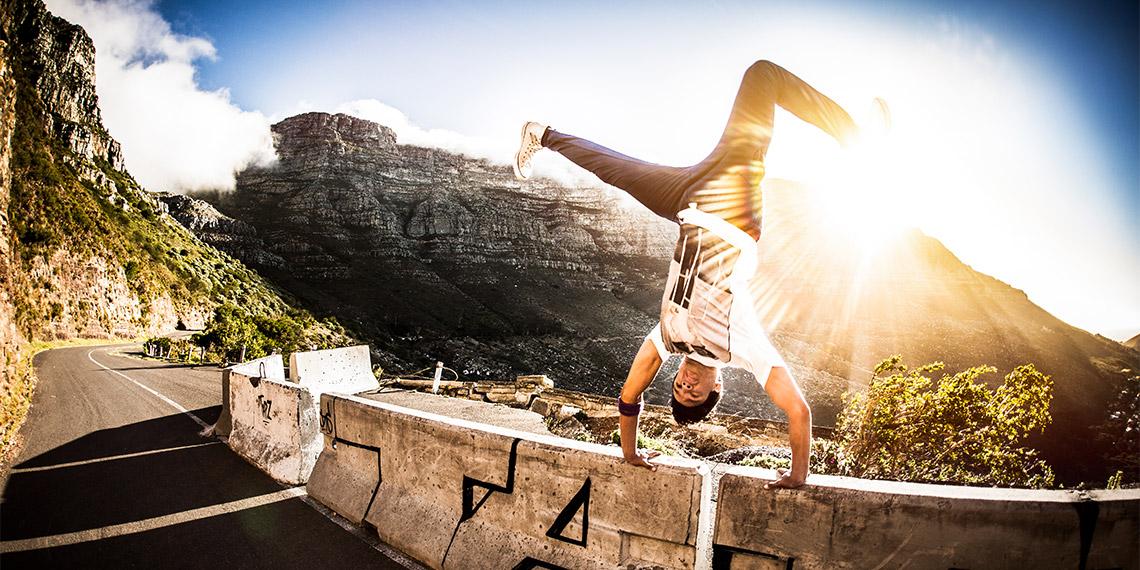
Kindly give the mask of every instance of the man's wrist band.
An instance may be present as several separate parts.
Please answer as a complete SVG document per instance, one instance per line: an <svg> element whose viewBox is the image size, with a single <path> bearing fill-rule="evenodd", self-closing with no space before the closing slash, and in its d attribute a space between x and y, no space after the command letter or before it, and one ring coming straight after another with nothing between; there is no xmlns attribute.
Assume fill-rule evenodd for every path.
<svg viewBox="0 0 1140 570"><path fill-rule="evenodd" d="M643 400L640 400L636 403L630 404L621 400L620 395L617 400L617 404L619 412L622 416L638 416L641 412L643 408Z"/></svg>

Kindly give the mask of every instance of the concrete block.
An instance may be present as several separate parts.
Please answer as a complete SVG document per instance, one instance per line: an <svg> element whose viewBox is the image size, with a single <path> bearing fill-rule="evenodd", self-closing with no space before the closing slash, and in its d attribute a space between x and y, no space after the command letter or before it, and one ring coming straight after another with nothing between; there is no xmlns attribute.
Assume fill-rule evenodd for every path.
<svg viewBox="0 0 1140 570"><path fill-rule="evenodd" d="M1087 497L1096 504L1096 522L1092 533L1087 568L1140 568L1140 488L1128 490L1098 490L1088 492ZM1084 508L1083 514L1089 518L1094 510L1089 506Z"/></svg>
<svg viewBox="0 0 1140 570"><path fill-rule="evenodd" d="M285 379L283 358L278 354L268 356L228 367L222 370L222 409L217 422L202 434L208 437L229 437L232 429L232 413L230 407L229 389L230 375L235 371L247 377L262 377L278 379Z"/></svg>
<svg viewBox="0 0 1140 570"><path fill-rule="evenodd" d="M720 479L713 558L735 569L738 558L742 564L765 564L752 556L785 563L793 558L795 568L871 568L875 567L1006 568L1081 567L1082 540L1087 541L1089 567L1137 567L1136 522L1140 512L1140 491L1115 491L1109 501L1066 491L1043 491L914 484L813 475L806 487L796 490L765 490L762 485L777 476L770 470L735 467ZM1095 524L1093 534L1082 534L1082 519L1086 529Z"/></svg>
<svg viewBox="0 0 1140 570"><path fill-rule="evenodd" d="M307 483L307 493L312 497L355 524L361 524L376 495L380 481L380 461L379 450L337 442L322 453Z"/></svg>
<svg viewBox="0 0 1140 570"><path fill-rule="evenodd" d="M575 406L569 405L565 405L560 406L557 412L557 417L560 419L572 417L576 416L582 412L581 408Z"/></svg>
<svg viewBox="0 0 1140 570"><path fill-rule="evenodd" d="M730 570L786 570L789 566L788 562L775 557L763 556L743 552L737 553L732 557L729 567Z"/></svg>
<svg viewBox="0 0 1140 570"><path fill-rule="evenodd" d="M293 353L290 357L289 380L304 386L320 386L320 392L332 390L348 393L355 393L378 388L379 384L372 372L368 345L359 345L351 347L305 352Z"/></svg>
<svg viewBox="0 0 1140 570"><path fill-rule="evenodd" d="M287 484L300 484L306 481L323 447L323 442L320 437L317 407L309 390L281 380L245 376L231 371L229 385L229 398L232 416L232 429L227 443L235 451L278 481Z"/></svg>
<svg viewBox="0 0 1140 570"><path fill-rule="evenodd" d="M514 393L489 392L489 393L484 394L485 400L489 402L503 404L512 404L516 402Z"/></svg>
<svg viewBox="0 0 1140 570"><path fill-rule="evenodd" d="M667 568L693 568L695 561L695 549L684 545L642 536L625 534L628 545L628 558L648 565Z"/></svg>
<svg viewBox="0 0 1140 570"><path fill-rule="evenodd" d="M320 476L313 474L308 492L335 510L357 515L371 480L341 485L348 472L366 468L364 459L344 454L345 444L380 450L379 488L365 518L385 542L435 568L509 568L529 564L575 568L668 566L674 560L695 560L697 524L706 467L698 461L664 457L655 473L623 463L618 448L535 435L451 418L341 394L327 394L322 397L330 402L330 434L335 434L336 448L327 445L320 461Z"/></svg>
<svg viewBox="0 0 1140 570"><path fill-rule="evenodd" d="M536 396L536 392L524 391L517 391L514 395L514 403L525 407L528 405L532 398Z"/></svg>
<svg viewBox="0 0 1140 570"><path fill-rule="evenodd" d="M368 352L366 346L304 353L294 353L291 357L290 381L285 379L282 355L273 355L231 367L224 386L225 394L223 401L229 405L231 426L228 444L238 453L280 482L288 484L302 484L307 481L324 446L321 430L320 395L330 390L357 392L375 388L379 385L368 366Z"/></svg>
<svg viewBox="0 0 1140 570"><path fill-rule="evenodd" d="M236 364L228 367L229 371L248 377L268 378L278 380L285 380L283 357L279 354L272 354L268 356Z"/></svg>

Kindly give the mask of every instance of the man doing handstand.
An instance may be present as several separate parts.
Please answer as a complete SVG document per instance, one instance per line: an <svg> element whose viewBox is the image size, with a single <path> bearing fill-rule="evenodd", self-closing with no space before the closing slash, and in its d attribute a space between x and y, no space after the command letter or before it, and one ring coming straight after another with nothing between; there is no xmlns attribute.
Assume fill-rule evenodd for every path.
<svg viewBox="0 0 1140 570"><path fill-rule="evenodd" d="M690 167L663 166L634 159L597 144L533 122L526 123L513 169L520 180L530 176L532 156L541 148L555 150L604 181L628 193L655 213L681 226L663 297L659 324L647 335L633 362L619 398L621 444L627 462L653 469L652 453L635 447L643 394L670 353L685 355L673 382L671 404L674 418L682 425L702 420L717 405L723 386L718 374L725 365L749 370L787 416L793 465L772 486L799 487L808 476L812 413L794 378L758 323L748 285L757 265L757 240L761 233L762 196L759 185L764 175L764 160L771 138L776 104L829 134L845 146L857 135L856 125L845 110L792 73L768 61L757 61L745 72L726 127L717 145L707 157Z"/></svg>

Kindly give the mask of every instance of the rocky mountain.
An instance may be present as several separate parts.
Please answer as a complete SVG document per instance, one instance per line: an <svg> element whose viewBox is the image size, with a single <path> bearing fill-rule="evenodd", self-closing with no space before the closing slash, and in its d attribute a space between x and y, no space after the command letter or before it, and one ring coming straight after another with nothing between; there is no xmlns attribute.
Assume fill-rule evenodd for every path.
<svg viewBox="0 0 1140 570"><path fill-rule="evenodd" d="M240 258L318 311L329 311L373 342L384 368L408 371L432 365L437 358L467 377L505 377L517 373L548 373L563 387L615 396L642 335L655 323L661 288L676 234L675 226L620 198L615 189L568 187L543 178L518 184L507 167L438 150L399 144L388 128L346 115L309 113L284 120L273 127L280 163L241 172L235 192L200 196L211 205L181 197L166 198L171 213L206 241ZM936 240L914 230L873 251L818 222L818 195L786 181L765 182L765 227L759 275L753 284L757 309L811 401L817 424L833 423L843 392L866 384L877 361L900 352L911 365L943 360L951 372L979 364L993 364L1004 374L1021 363L1032 362L1056 381L1053 425L1035 443L1057 467L1062 480L1102 477L1101 451L1090 428L1104 420L1105 403L1140 365L1135 352L1063 323L1032 303L1023 292L968 267ZM746 374L732 374L720 411L772 417L780 415ZM659 403L669 396L661 380L648 398Z"/></svg>
<svg viewBox="0 0 1140 570"><path fill-rule="evenodd" d="M545 371L597 392L612 388L613 372L626 366L639 338L652 326L657 284L676 231L667 222L623 206L619 198L594 188L567 188L546 180L523 188L496 165L433 149L398 145L390 129L349 116L312 113L285 120L273 127L280 161L275 167L249 169L239 175L238 191L208 197L221 213L209 212L180 197L166 200L171 213L207 241L254 265L260 273L304 299L314 310L334 312L339 320L369 338L384 355L380 363L389 369L415 367L441 359L470 376L503 377L521 371Z"/></svg>
<svg viewBox="0 0 1140 570"><path fill-rule="evenodd" d="M49 13L40 0L11 0L0 3L0 231L0 345L4 358L3 380L0 384L0 464L27 407L32 389L30 367L23 347L28 340L131 337L173 329L178 322L200 328L218 304L232 303L256 313L282 313L290 307L264 280L232 257L202 242L167 214L165 204L139 186L125 169L120 147L103 126L95 90L95 48L83 29Z"/></svg>

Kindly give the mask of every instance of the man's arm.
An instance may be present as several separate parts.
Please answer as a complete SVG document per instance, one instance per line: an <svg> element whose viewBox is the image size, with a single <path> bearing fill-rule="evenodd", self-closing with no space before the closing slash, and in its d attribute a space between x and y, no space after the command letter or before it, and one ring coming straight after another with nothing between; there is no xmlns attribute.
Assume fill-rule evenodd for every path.
<svg viewBox="0 0 1140 570"><path fill-rule="evenodd" d="M662 364L662 360L653 342L647 338L640 348L632 364L620 396L622 401L629 404L634 404L639 402L643 393L651 383ZM642 453L637 450L638 416L630 416L620 415L619 420L619 431L622 449L626 461L632 464L652 469L656 469L648 460L658 454L657 452Z"/></svg>
<svg viewBox="0 0 1140 570"><path fill-rule="evenodd" d="M788 418L788 433L793 456L791 470L786 472L780 469L780 478L766 486L770 488L775 487L795 488L804 484L809 472L809 461L811 437L811 413L810 408L786 367L781 366L772 368L765 386L766 390L773 402L785 412Z"/></svg>

